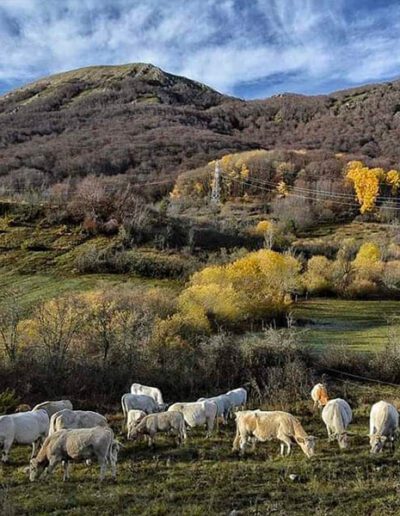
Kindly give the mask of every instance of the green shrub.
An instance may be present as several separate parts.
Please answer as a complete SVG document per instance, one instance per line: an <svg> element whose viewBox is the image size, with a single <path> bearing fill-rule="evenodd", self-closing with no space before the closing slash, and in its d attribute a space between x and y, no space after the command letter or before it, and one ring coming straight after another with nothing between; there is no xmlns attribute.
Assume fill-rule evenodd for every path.
<svg viewBox="0 0 400 516"><path fill-rule="evenodd" d="M4 414L14 412L17 407L21 402L17 396L14 390L7 389L0 393L0 414Z"/></svg>

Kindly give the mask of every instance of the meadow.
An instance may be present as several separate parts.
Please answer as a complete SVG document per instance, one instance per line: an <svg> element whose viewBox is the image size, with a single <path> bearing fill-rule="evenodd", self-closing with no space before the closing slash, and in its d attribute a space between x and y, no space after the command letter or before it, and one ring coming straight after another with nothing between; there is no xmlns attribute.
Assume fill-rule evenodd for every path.
<svg viewBox="0 0 400 516"><path fill-rule="evenodd" d="M368 442L368 417L370 405L383 397L400 406L398 394L395 389L358 384L330 384L331 394L347 397L353 408L353 422L350 426L351 448L341 452L336 442L328 443L325 428L318 412L312 412L312 400L305 400L287 407L277 403L273 408L289 410L300 417L306 430L318 438L316 455L308 460L296 445L288 458L278 456L279 442L259 443L255 452L249 451L241 458L231 451L234 432L233 420L206 440L202 429L191 430L186 445L177 449L169 437L159 437L155 449L148 449L144 442L127 442L124 436L118 435L125 446L120 453L117 483L108 480L99 485L97 466L73 465L70 482L63 483L61 470L56 470L53 476L31 484L26 473L29 451L28 447L17 447L12 450L10 464L1 466L0 477L1 484L0 509L2 514L134 514L157 515L180 514L184 515L223 514L333 515L352 514L387 515L400 513L400 450L393 455L386 450L378 456L370 456ZM120 434L122 427L121 414L110 416L115 433ZM259 406L250 401L250 407Z"/></svg>
<svg viewBox="0 0 400 516"><path fill-rule="evenodd" d="M356 351L376 351L383 348L388 344L390 332L400 331L399 312L399 301L377 300L372 301L366 300L344 300L329 298L316 298L305 301L301 301L294 306L292 314L298 326L306 330L304 340L311 346L320 351L333 346L345 346Z"/></svg>

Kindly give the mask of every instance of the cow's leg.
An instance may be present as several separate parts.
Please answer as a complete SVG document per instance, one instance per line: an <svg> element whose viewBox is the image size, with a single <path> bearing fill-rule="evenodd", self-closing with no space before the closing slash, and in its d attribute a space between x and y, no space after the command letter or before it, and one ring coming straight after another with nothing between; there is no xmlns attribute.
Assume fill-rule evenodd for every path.
<svg viewBox="0 0 400 516"><path fill-rule="evenodd" d="M41 444L42 440L42 439L40 436L37 440L32 443L32 448L31 459L35 457Z"/></svg>
<svg viewBox="0 0 400 516"><path fill-rule="evenodd" d="M241 438L239 430L237 429L236 431L235 438L234 438L232 451L235 451L239 450L241 441Z"/></svg>
<svg viewBox="0 0 400 516"><path fill-rule="evenodd" d="M285 455L289 455L291 451L291 439L289 436L282 433L278 433L277 438L277 439L281 441L286 445L287 449L287 454Z"/></svg>
<svg viewBox="0 0 400 516"><path fill-rule="evenodd" d="M106 464L106 460L103 458L99 460L100 466L100 472L99 479L101 483L104 479L107 466Z"/></svg>
<svg viewBox="0 0 400 516"><path fill-rule="evenodd" d="M206 425L207 429L206 438L209 438L213 432L215 419L211 418L207 418L209 419L206 419Z"/></svg>
<svg viewBox="0 0 400 516"><path fill-rule="evenodd" d="M117 466L117 460L115 456L113 456L110 461L111 472L113 480L116 480Z"/></svg>
<svg viewBox="0 0 400 516"><path fill-rule="evenodd" d="M13 440L6 439L4 442L3 447L2 458L2 462L8 462L9 457L9 453L12 445L13 444Z"/></svg>
<svg viewBox="0 0 400 516"><path fill-rule="evenodd" d="M47 468L47 474L51 474L57 465L59 461L56 456L52 456L49 460L49 464Z"/></svg>
<svg viewBox="0 0 400 516"><path fill-rule="evenodd" d="M69 479L69 462L67 461L63 461L63 472L64 470L63 476L63 480L64 482Z"/></svg>
<svg viewBox="0 0 400 516"><path fill-rule="evenodd" d="M280 455L283 456L285 455L285 443L282 442L280 445Z"/></svg>

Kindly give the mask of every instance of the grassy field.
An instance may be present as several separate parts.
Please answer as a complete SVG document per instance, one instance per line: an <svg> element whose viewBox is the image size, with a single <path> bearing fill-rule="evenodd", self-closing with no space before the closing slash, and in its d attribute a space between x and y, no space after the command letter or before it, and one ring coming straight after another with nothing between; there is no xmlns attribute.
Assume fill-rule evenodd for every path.
<svg viewBox="0 0 400 516"><path fill-rule="evenodd" d="M175 448L168 437L160 437L155 449L148 449L143 442L127 442L120 436L126 446L120 454L118 479L116 484L107 479L101 487L98 482L98 467L79 464L73 467L70 482L63 483L60 469L51 477L34 484L29 483L26 470L29 452L28 447L17 447L12 450L10 464L1 466L0 477L1 485L0 514L81 514L208 515L242 514L351 515L356 514L381 515L400 514L400 450L393 455L386 451L379 456L370 456L368 444L368 415L371 403L384 397L400 406L394 391L360 385L345 388L354 410L354 420L351 426L351 449L340 452L337 443L328 443L320 414L311 412L311 403L305 401L289 407L280 407L300 416L307 431L318 437L317 454L311 459L307 459L296 445L290 458L278 458L279 443L258 444L255 452L248 451L242 459L231 451L234 429L233 422L209 439L205 439L203 430L191 431L187 442L182 448ZM113 425L116 432L121 430L121 419L113 417ZM336 394L344 396L343 385L337 387Z"/></svg>
<svg viewBox="0 0 400 516"><path fill-rule="evenodd" d="M358 351L370 351L381 349L388 341L389 332L395 330L400 331L400 320L394 321L393 317L400 316L400 301L369 301L326 299L322 298L299 302L293 309L293 315L300 325L304 325L306 329L304 340L309 344L319 349L334 345L346 345Z"/></svg>

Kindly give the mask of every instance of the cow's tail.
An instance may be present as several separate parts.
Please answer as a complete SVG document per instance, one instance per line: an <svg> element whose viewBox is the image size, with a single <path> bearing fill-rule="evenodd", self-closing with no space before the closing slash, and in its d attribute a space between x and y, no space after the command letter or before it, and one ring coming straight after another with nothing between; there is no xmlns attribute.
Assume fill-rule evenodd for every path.
<svg viewBox="0 0 400 516"><path fill-rule="evenodd" d="M184 441L187 439L187 435L185 419L184 418L182 414L182 418L180 428L180 432L181 436Z"/></svg>
<svg viewBox="0 0 400 516"><path fill-rule="evenodd" d="M127 410L125 398L127 396L124 394L121 399L121 403L123 414L125 421L127 418Z"/></svg>
<svg viewBox="0 0 400 516"><path fill-rule="evenodd" d="M49 436L56 432L56 424L58 416L58 413L56 413L52 415L50 419L49 428L48 434Z"/></svg>

